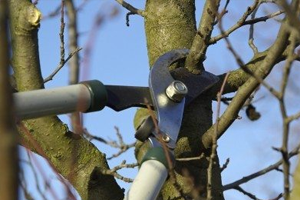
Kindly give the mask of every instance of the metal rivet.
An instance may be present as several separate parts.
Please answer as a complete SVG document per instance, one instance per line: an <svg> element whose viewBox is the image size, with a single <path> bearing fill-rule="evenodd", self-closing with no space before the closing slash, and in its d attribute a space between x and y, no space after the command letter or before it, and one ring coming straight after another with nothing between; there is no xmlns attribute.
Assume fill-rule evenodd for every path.
<svg viewBox="0 0 300 200"><path fill-rule="evenodd" d="M167 134L166 134L162 136L162 139L163 141L168 143L168 141L169 143L171 139L170 138Z"/></svg>

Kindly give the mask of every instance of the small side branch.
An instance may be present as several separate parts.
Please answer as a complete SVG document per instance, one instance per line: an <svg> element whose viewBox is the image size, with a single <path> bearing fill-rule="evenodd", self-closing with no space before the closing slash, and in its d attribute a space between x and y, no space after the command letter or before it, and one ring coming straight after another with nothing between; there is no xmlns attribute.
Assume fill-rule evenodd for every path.
<svg viewBox="0 0 300 200"><path fill-rule="evenodd" d="M232 183L224 185L223 189L224 191L226 190L233 189L238 186L249 181L254 179L267 173L273 170L277 170L280 165L282 165L283 161L283 159L282 159L277 162L273 164L268 167L258 171L250 175L244 177ZM292 158L294 156L299 154L300 145L299 144L296 148L291 151L288 155L288 159Z"/></svg>
<svg viewBox="0 0 300 200"><path fill-rule="evenodd" d="M251 24L249 30L249 38L248 43L250 47L253 51L254 54L258 53L258 48L255 46L254 41L254 24ZM258 8L252 13L251 18L253 20L255 18Z"/></svg>
<svg viewBox="0 0 300 200"><path fill-rule="evenodd" d="M231 103L227 108L223 114L220 119L218 130L218 137L221 137L222 135L233 122L234 122L238 115L238 113L243 106L245 102L256 88L259 86L260 81L255 77L259 77L263 80L268 74L272 69L277 62L278 58L283 54L286 49L289 36L290 36L290 32L285 29L285 25L283 24L279 32L277 39L273 45L269 48L268 53L260 66L259 70L256 70L254 78L248 79L245 84L240 87L237 93ZM203 135L202 140L203 145L207 148L211 146L215 128L217 128L215 124Z"/></svg>
<svg viewBox="0 0 300 200"><path fill-rule="evenodd" d="M207 0L204 7L199 26L196 36L194 38L192 45L190 49L190 52L186 59L185 63L185 67L191 72L195 74L200 74L204 69L202 63L205 59L205 57L206 51L209 45L209 42L211 38L211 34L215 23L216 17L218 14L218 9L220 4L220 0Z"/></svg>
<svg viewBox="0 0 300 200"><path fill-rule="evenodd" d="M266 22L268 20L278 16L284 13L284 11L280 10L278 11L265 16L251 19L246 21L241 25L245 26L243 25L249 25L254 24L260 22Z"/></svg>
<svg viewBox="0 0 300 200"><path fill-rule="evenodd" d="M239 186L232 188L242 193L247 196L251 199L256 200L260 200L262 199L258 199L255 195L250 193L246 191L242 188Z"/></svg>
<svg viewBox="0 0 300 200"><path fill-rule="evenodd" d="M122 136L119 131L118 127L115 127L116 132L118 139L118 141L108 141L101 137L95 136L89 133L87 129L84 128L83 131L84 136L88 138L87 139L91 140L95 140L99 142L103 143L114 148L119 149L119 151L111 156L107 158L107 160L111 160L111 159L119 157L122 154L128 151L129 149L134 147L135 146L135 142L130 144L126 144L124 141Z"/></svg>
<svg viewBox="0 0 300 200"><path fill-rule="evenodd" d="M244 190L244 189L239 186L236 187L232 189L234 189L242 193L247 196L251 199L256 200L262 200L258 198L253 194ZM270 199L273 200L278 200L284 196L281 194L280 193L277 197Z"/></svg>
<svg viewBox="0 0 300 200"><path fill-rule="evenodd" d="M47 81L53 80L54 76L60 71L71 58L81 50L83 49L81 48L77 48L74 52L70 53L66 59L62 62L60 62L60 63L57 67L48 77L44 79L44 83L49 82Z"/></svg>
<svg viewBox="0 0 300 200"><path fill-rule="evenodd" d="M104 174L111 175L118 179L125 181L123 182L129 182L127 183L133 182L133 179L125 177L119 174L117 171L125 168L134 168L138 166L138 163L128 164L126 164L125 159L121 164L117 166L112 169L103 170L102 173Z"/></svg>
<svg viewBox="0 0 300 200"><path fill-rule="evenodd" d="M224 80L221 88L217 95L218 104L217 105L216 120L215 124L216 124L215 132L213 136L212 146L211 150L211 154L209 160L209 165L207 171L208 176L207 185L207 199L210 200L212 199L212 186L213 170L213 166L215 162L217 147L217 137L218 129L219 119L221 104L221 100L222 94L224 90L225 84L227 80L229 73L227 73Z"/></svg>
<svg viewBox="0 0 300 200"><path fill-rule="evenodd" d="M292 121L300 118L300 112L298 113L297 113L294 115L292 115L285 119L289 122L291 122Z"/></svg>
<svg viewBox="0 0 300 200"><path fill-rule="evenodd" d="M220 169L221 172L223 172L227 167L230 161L229 157L228 159L227 157L226 161Z"/></svg>
<svg viewBox="0 0 300 200"><path fill-rule="evenodd" d="M250 16L253 11L257 8L259 4L259 0L255 0L252 6L248 7L247 11L243 14L243 15L238 21L238 22L226 31L217 36L210 39L209 44L213 44L222 39L229 36L230 34L236 30L241 27L248 17L249 16Z"/></svg>
<svg viewBox="0 0 300 200"><path fill-rule="evenodd" d="M116 2L117 2L129 11L129 13L139 15L143 17L145 16L145 12L142 10L138 9L134 7L130 4L123 0L116 0Z"/></svg>

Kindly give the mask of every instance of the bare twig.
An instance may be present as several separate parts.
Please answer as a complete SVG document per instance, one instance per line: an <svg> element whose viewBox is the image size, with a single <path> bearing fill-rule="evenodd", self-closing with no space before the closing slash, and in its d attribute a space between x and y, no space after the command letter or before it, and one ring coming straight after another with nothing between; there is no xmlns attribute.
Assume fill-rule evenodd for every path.
<svg viewBox="0 0 300 200"><path fill-rule="evenodd" d="M233 55L236 61L240 67L244 66L245 65L241 58L234 49L231 43L227 37L224 37L224 39L227 45L227 47L229 50ZM222 18L225 12L225 10L223 10L218 17L219 21L219 28L221 32L221 34L225 35L225 32L223 28Z"/></svg>
<svg viewBox="0 0 300 200"><path fill-rule="evenodd" d="M45 197L45 192L42 191L40 187L38 174L37 173L34 167L32 162L32 158L31 158L32 156L30 151L27 151L28 163L29 167L30 166L32 173L33 171L34 178L36 185L37 190L39 194L43 199L43 200L47 200L46 195ZM47 181L46 179L45 182Z"/></svg>
<svg viewBox="0 0 300 200"><path fill-rule="evenodd" d="M277 0L261 0L261 3L277 3L279 1Z"/></svg>
<svg viewBox="0 0 300 200"><path fill-rule="evenodd" d="M258 198L254 195L246 191L239 186L235 186L237 187L232 188L242 193L247 196L251 199L256 200L262 200Z"/></svg>
<svg viewBox="0 0 300 200"><path fill-rule="evenodd" d="M143 17L144 17L145 14L143 10L138 9L134 7L125 1L123 0L116 0L116 2L117 2L129 11L130 13L139 15Z"/></svg>
<svg viewBox="0 0 300 200"><path fill-rule="evenodd" d="M279 93L270 85L265 82L263 78L259 76L246 67L245 68L245 64L241 58L238 54L234 49L230 41L227 37L224 37L224 39L230 52L232 53L237 63L240 67L242 69L248 74L255 78L258 82L267 88L274 96L278 98L279 97ZM223 28L222 19L222 17L224 13L224 11L220 14L219 21L219 28L221 32L221 34L226 34ZM257 49L253 52L258 53ZM255 13L255 10L252 12ZM255 49L255 45L254 48Z"/></svg>
<svg viewBox="0 0 300 200"><path fill-rule="evenodd" d="M266 22L268 20L280 15L284 13L285 12L280 10L273 13L269 14L268 15L256 18L253 18L244 22L242 25L242 26L246 25L250 25L260 22Z"/></svg>
<svg viewBox="0 0 300 200"><path fill-rule="evenodd" d="M135 145L135 141L134 143L126 145L125 143L122 147L121 147L119 152L115 154L114 154L111 156L107 158L107 160L111 160L111 159L119 157L120 155L124 153L129 149L134 147Z"/></svg>
<svg viewBox="0 0 300 200"><path fill-rule="evenodd" d="M134 168L138 166L138 163L126 164L126 163L125 159L121 164L111 169L111 171L115 172L121 169L126 168Z"/></svg>
<svg viewBox="0 0 300 200"><path fill-rule="evenodd" d="M265 168L247 176L245 176L242 178L229 184L224 185L223 189L224 191L227 190L232 189L235 187L247 182L265 174L273 170L276 170L283 162L283 158L275 163ZM291 151L288 155L288 159L292 158L294 156L299 154L300 145L299 145Z"/></svg>
<svg viewBox="0 0 300 200"><path fill-rule="evenodd" d="M109 146L109 142L101 137L100 137L90 134L88 130L87 129L83 129L83 135L88 139L90 140L88 141L95 140L101 142L105 144L108 144Z"/></svg>
<svg viewBox="0 0 300 200"><path fill-rule="evenodd" d="M249 33L249 38L248 43L251 48L252 49L254 54L258 53L258 50L254 43L254 24L250 24ZM251 19L254 19L258 9L257 7L251 15Z"/></svg>
<svg viewBox="0 0 300 200"><path fill-rule="evenodd" d="M83 49L81 48L77 48L74 52L70 53L66 59L65 58L64 62L60 63L57 67L48 77L44 79L44 83L49 82L47 81L53 80L54 76L60 71L71 58L81 50Z"/></svg>
<svg viewBox="0 0 300 200"><path fill-rule="evenodd" d="M249 97L254 90L258 87L260 82L255 78L250 78L241 86L240 86L234 98L223 114L220 119L220 124L218 133L218 137L221 137L222 135L227 129L235 120L238 115L238 113L243 106L245 102ZM273 45L268 49L268 53L257 70L255 72L256 76L260 77L261 79L265 78L272 69L277 62L278 59L286 49L289 36L290 36L290 32L285 28L284 23L281 27L277 38ZM214 133L215 125L211 126L202 137L202 141L205 147L211 146L212 138Z"/></svg>
<svg viewBox="0 0 300 200"><path fill-rule="evenodd" d="M89 133L87 129L83 129L83 134L90 140L95 140L110 146L114 148L120 149L118 150L120 151L107 158L107 160L110 160L114 158L118 157L122 154L124 153L131 148L132 148L135 146L135 142L130 144L126 144L123 139L122 135L120 133L118 128L116 127L115 126L116 133L119 141L108 141L104 139L101 137L95 136Z"/></svg>
<svg viewBox="0 0 300 200"><path fill-rule="evenodd" d="M120 134L119 129L118 127L115 127L116 132L118 139L119 140L118 145L117 145L120 150L118 153L114 154L110 157L107 158L107 160L109 160L113 158L115 158L119 156L125 152L129 149L134 147L135 146L135 142L131 144L126 144L123 139L122 135Z"/></svg>
<svg viewBox="0 0 300 200"><path fill-rule="evenodd" d="M207 198L208 200L212 199L212 184L213 170L213 166L215 162L216 153L217 147L217 140L219 120L221 104L221 97L224 90L225 84L229 75L229 72L228 72L225 77L223 81L223 83L220 90L217 95L217 104L216 119L215 126L216 124L215 132L213 138L211 150L211 154L209 160L209 165L207 171L207 193Z"/></svg>
<svg viewBox="0 0 300 200"><path fill-rule="evenodd" d="M64 16L64 11L65 1L63 0L61 2L61 15L60 34L59 32L60 40L60 65L64 65L63 64L65 60L65 51L64 34L65 27Z"/></svg>
<svg viewBox="0 0 300 200"><path fill-rule="evenodd" d="M239 186L234 187L236 188L232 188L242 193L247 196L251 199L256 200L260 200L262 199L258 198L254 195L249 192L245 191L244 189ZM282 193L280 194L276 197L272 199L269 200L278 200L283 197Z"/></svg>
<svg viewBox="0 0 300 200"><path fill-rule="evenodd" d="M227 167L230 161L230 160L228 157L225 162L221 168L220 169L221 172L223 172Z"/></svg>
<svg viewBox="0 0 300 200"><path fill-rule="evenodd" d="M130 15L134 15L136 14L132 12L128 12L126 15L126 24L129 28L130 24L129 22L130 20L129 19Z"/></svg>
<svg viewBox="0 0 300 200"><path fill-rule="evenodd" d="M117 2L129 11L126 15L126 25L129 26L130 26L129 21L130 14L131 15L139 15L143 17L145 16L145 12L142 10L138 9L134 7L130 4L123 0L116 0L116 2Z"/></svg>
<svg viewBox="0 0 300 200"><path fill-rule="evenodd" d="M45 83L53 79L53 78L64 66L72 57L73 59L73 60L77 57L78 60L78 55L77 53L82 49L80 48L70 48L70 53L66 60L65 57L65 48L64 35L65 25L64 18L65 0L63 0L61 1L60 10L61 17L60 22L61 20L60 29L60 34L59 32L60 40L60 62L58 66L51 75L49 75L45 80L44 78L44 83ZM77 82L72 82L72 84L75 84ZM69 3L65 4L68 5L69 5ZM66 1L69 2L69 0ZM70 40L72 40L71 38Z"/></svg>
<svg viewBox="0 0 300 200"><path fill-rule="evenodd" d="M38 154L45 158L47 162L51 168L57 175L58 178L65 187L65 188L69 190L68 194L70 194L69 198L73 200L75 200L76 199L71 190L68 184L65 179L62 178L59 173L54 166L47 155L45 153L41 147L33 137L29 131L26 127L22 122L17 122L17 126L22 130L28 139L30 143L31 146L35 149ZM41 171L43 167L39 166L38 167L38 168L44 176L43 176L46 181L45 176L46 178L45 172ZM21 141L21 144L25 146L29 146L23 141ZM37 162L35 162L36 166L40 164ZM55 195L54 191L53 194ZM26 149L27 150L29 151L30 150ZM56 197L55 199L57 199Z"/></svg>
<svg viewBox="0 0 300 200"><path fill-rule="evenodd" d="M138 166L138 163L128 164L127 165L125 161L124 161L119 165L117 166L112 169L104 170L101 172L104 174L111 175L117 178L118 179L125 181L123 182L129 182L127 183L133 182L133 179L129 178L123 176L116 172L118 171L118 170L126 168L134 168Z"/></svg>
<svg viewBox="0 0 300 200"><path fill-rule="evenodd" d="M278 101L279 101L280 109L282 117L283 125L283 130L282 145L280 151L282 155L283 165L284 187L284 194L283 194L285 199L289 199L290 193L290 163L288 155L288 146L290 130L290 122L292 121L287 120L288 116L287 114L286 105L284 99L286 91L287 85L292 65L292 63L294 60L294 48L296 41L296 37L295 30L291 35L290 39L292 44L290 49L289 50L288 55L284 69L283 76L281 83L280 90Z"/></svg>
<svg viewBox="0 0 300 200"><path fill-rule="evenodd" d="M226 2L223 9L221 9L225 12L223 12L223 16L228 13L228 12L227 8L230 2L230 0L226 0ZM214 24L215 25L219 23L219 21L218 17L217 17Z"/></svg>
<svg viewBox="0 0 300 200"><path fill-rule="evenodd" d="M299 16L297 12L298 11L299 13L299 2L298 0L294 1L292 1L292 3L287 2L289 1L284 0L281 0L277 1L277 4L281 6L285 12L288 20L289 21L289 25L291 25L291 26L294 30L299 31L298 27L300 26L300 21L298 17Z"/></svg>
<svg viewBox="0 0 300 200"><path fill-rule="evenodd" d="M286 118L287 122L291 122L292 121L300 118L300 112L297 113Z"/></svg>
<svg viewBox="0 0 300 200"><path fill-rule="evenodd" d="M176 161L186 161L199 160L203 158L205 158L205 156L203 152L200 156L195 157L181 158L176 158Z"/></svg>
<svg viewBox="0 0 300 200"><path fill-rule="evenodd" d="M245 21L250 15L259 5L259 0L255 0L252 6L248 7L247 11L244 13L242 17L238 20L236 24L231 27L226 31L223 31L225 32L220 34L220 35L213 37L209 40L209 44L213 44L222 39L229 36L230 34L242 26Z"/></svg>

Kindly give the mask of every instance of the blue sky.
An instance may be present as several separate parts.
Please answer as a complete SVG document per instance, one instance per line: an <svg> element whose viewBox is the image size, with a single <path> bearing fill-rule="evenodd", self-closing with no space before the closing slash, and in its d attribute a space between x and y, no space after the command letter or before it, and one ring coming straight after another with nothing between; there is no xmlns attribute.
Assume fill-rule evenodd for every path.
<svg viewBox="0 0 300 200"><path fill-rule="evenodd" d="M112 7L116 6L120 12L115 18L105 20L98 31L93 50L89 69L84 69L88 75L85 79L97 79L106 84L119 85L147 86L149 70L145 37L142 18L138 16L130 16L130 27L126 27L125 20L126 10L119 6L115 1L109 0L104 1L90 0L84 9L78 14L80 35L79 46L84 48L92 26L95 14L99 12L105 15ZM277 102L263 87L256 97L265 97L254 105L262 114L261 120L253 122L248 120L243 111L239 113L243 119L236 121L233 125L219 141L218 148L221 166L228 157L230 161L228 168L222 173L224 185L269 165L280 159L280 154L274 151L270 147L279 147L281 139L281 121ZM122 112L115 112L108 108L99 112L84 114L84 125L92 134L106 138L116 139L114 126L118 127L126 142L130 143L134 141L134 130L132 120L136 109L132 108ZM55 69L59 62L59 39L60 17L42 20L39 35L40 55L43 77L47 76ZM223 41L209 48L205 64L206 70L218 74L239 68L234 59L227 49ZM244 189L255 194L260 198L274 198L282 189L282 174L278 172L273 172L263 177L242 185ZM255 42L261 51L266 49L276 37L278 22L273 21L257 25L255 30ZM228 37L246 63L253 55L248 43L248 33L249 27L245 27ZM232 1L229 6L230 11L226 16L224 23L225 29L233 25L247 7L251 5L252 1ZM291 87L288 91L289 112L300 111L299 100L299 86L291 81ZM55 76L54 80L46 84L47 88L63 86L68 85L68 70L67 65ZM51 12L61 3L57 0L40 0L38 6L44 16ZM135 162L133 151L130 151L117 160L108 162L112 168L124 159L128 160L127 163ZM281 69L279 65L267 80L275 86L280 82ZM228 190L225 194L227 200L249 199L240 193ZM96 143L99 149L109 156L117 151L102 144ZM292 124L292 137L298 138L294 135L299 132L299 120ZM268 12L275 11L275 6L270 9L266 7L258 11L258 16L262 16ZM123 170L122 174L127 177L134 178L136 170ZM197 20L199 21L203 1L197 1ZM137 8L143 8L145 1L130 1ZM25 167L28 180L32 179L32 175L29 169ZM68 116L59 116L66 123L70 122ZM128 189L130 185L119 181L122 187ZM34 191L35 185L31 185L30 190L35 195L39 195ZM60 190L57 181L52 186L56 185L55 189ZM292 80L297 80L297 75L293 73ZM80 5L81 0L74 1ZM40 161L46 169L47 165ZM60 195L64 197L64 193L60 191ZM222 104L222 110L227 108ZM55 176L49 172L49 177ZM228 94L229 98L234 94ZM219 33L215 30L214 35ZM67 42L67 32L65 34ZM79 54L82 56L83 51Z"/></svg>

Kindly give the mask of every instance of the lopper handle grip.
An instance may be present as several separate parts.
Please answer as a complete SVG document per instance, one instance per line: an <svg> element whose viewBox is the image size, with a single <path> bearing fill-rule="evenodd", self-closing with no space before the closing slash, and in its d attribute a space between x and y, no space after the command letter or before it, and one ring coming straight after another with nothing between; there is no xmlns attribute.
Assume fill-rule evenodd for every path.
<svg viewBox="0 0 300 200"><path fill-rule="evenodd" d="M132 184L130 189L126 195L125 200L155 200L157 197L160 191L168 176L168 168L169 164L174 164L175 160L173 155L169 152L168 152L171 157L172 163L168 163L166 155L162 146L158 146L149 149L143 158L141 166L137 175Z"/></svg>
<svg viewBox="0 0 300 200"><path fill-rule="evenodd" d="M125 200L155 200L157 197L168 175L168 171L164 164L156 160L148 160L144 162L143 163L140 168L138 174L134 180L129 191L128 192L125 198Z"/></svg>
<svg viewBox="0 0 300 200"><path fill-rule="evenodd" d="M69 113L76 112L89 112L102 110L105 106L107 102L107 94L105 86L99 81L95 80L91 80L74 85L63 87L51 89L44 89L22 92L14 93L13 95L15 107L15 113L18 120L29 119L46 116L56 115Z"/></svg>

